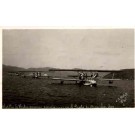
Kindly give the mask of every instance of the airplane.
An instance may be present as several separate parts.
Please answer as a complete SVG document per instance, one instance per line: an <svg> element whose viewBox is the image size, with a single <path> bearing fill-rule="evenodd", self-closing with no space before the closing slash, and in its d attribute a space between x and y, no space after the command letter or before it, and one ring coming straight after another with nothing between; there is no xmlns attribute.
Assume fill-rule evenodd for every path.
<svg viewBox="0 0 135 135"><path fill-rule="evenodd" d="M115 72L119 72L122 70L91 70L75 69L51 69L48 71L54 71L52 72L59 71L73 71L78 72L78 75L68 75L68 77L73 77L71 78L63 78L55 77L50 79L55 80L59 80L62 85L64 82L65 81L73 81L77 84L82 85L93 87L96 87L97 85L97 80L104 80L109 82L110 85L111 83L112 85L113 81L122 80L120 79L114 79L114 74ZM100 78L98 72L112 72L113 74L111 79ZM88 72L92 72L92 74L88 76L87 73Z"/></svg>
<svg viewBox="0 0 135 135"><path fill-rule="evenodd" d="M19 76L20 75L19 72L15 71L10 71L9 70L8 75L13 76Z"/></svg>

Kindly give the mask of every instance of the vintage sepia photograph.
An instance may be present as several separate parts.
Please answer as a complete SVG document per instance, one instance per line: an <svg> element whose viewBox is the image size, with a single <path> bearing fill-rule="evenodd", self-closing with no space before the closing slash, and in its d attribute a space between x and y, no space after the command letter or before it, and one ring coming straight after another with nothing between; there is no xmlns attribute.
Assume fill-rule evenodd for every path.
<svg viewBox="0 0 135 135"><path fill-rule="evenodd" d="M32 108L36 109L45 108L130 108L134 107L134 33L134 29L95 29L85 28L71 29L67 28L53 29L2 29L2 53L3 57L2 70L2 109L16 108L28 109Z"/></svg>

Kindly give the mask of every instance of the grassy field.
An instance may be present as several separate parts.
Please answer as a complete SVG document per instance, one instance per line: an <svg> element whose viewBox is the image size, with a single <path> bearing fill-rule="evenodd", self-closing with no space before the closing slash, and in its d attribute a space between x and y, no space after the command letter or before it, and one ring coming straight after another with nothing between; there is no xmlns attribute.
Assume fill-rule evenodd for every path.
<svg viewBox="0 0 135 135"><path fill-rule="evenodd" d="M134 81L132 80L123 80L114 82L115 86L109 87L104 85L108 83L105 81L100 81L98 82L99 86L95 87L97 88L86 86L81 86L73 84L65 84L61 85L56 82L53 82L53 85L51 80L47 79L38 79L26 78L22 78L18 76L13 76L3 75L3 108L95 108L102 107L100 108L109 107L134 107Z"/></svg>

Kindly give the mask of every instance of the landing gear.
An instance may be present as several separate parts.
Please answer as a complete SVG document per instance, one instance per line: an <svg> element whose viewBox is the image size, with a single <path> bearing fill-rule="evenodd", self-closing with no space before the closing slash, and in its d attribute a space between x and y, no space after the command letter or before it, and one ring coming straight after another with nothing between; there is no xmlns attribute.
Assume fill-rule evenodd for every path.
<svg viewBox="0 0 135 135"><path fill-rule="evenodd" d="M61 80L60 84L63 84L64 82L65 81Z"/></svg>
<svg viewBox="0 0 135 135"><path fill-rule="evenodd" d="M91 87L93 87L92 83L90 86Z"/></svg>
<svg viewBox="0 0 135 135"><path fill-rule="evenodd" d="M113 81L109 80L109 84L113 84Z"/></svg>
<svg viewBox="0 0 135 135"><path fill-rule="evenodd" d="M93 84L93 87L97 87L97 84Z"/></svg>
<svg viewBox="0 0 135 135"><path fill-rule="evenodd" d="M84 81L80 81L79 83L79 87L80 86L84 85Z"/></svg>
<svg viewBox="0 0 135 135"><path fill-rule="evenodd" d="M90 87L97 87L97 84L91 84Z"/></svg>

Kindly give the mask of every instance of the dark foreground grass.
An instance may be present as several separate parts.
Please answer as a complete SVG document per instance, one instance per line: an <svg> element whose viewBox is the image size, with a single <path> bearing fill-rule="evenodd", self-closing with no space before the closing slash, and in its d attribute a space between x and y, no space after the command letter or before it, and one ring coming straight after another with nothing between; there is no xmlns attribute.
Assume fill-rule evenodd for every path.
<svg viewBox="0 0 135 135"><path fill-rule="evenodd" d="M113 87L103 86L108 83L106 82L98 82L99 86L101 83L102 85L95 88L87 86L81 86L73 84L65 84L61 85L56 82L55 81L52 85L52 81L48 79L38 79L26 78L22 78L18 76L12 76L4 75L3 78L3 108L99 108L112 107L110 108L116 107L114 108L123 107L134 107L134 82L130 80L126 80L120 81L115 82Z"/></svg>

